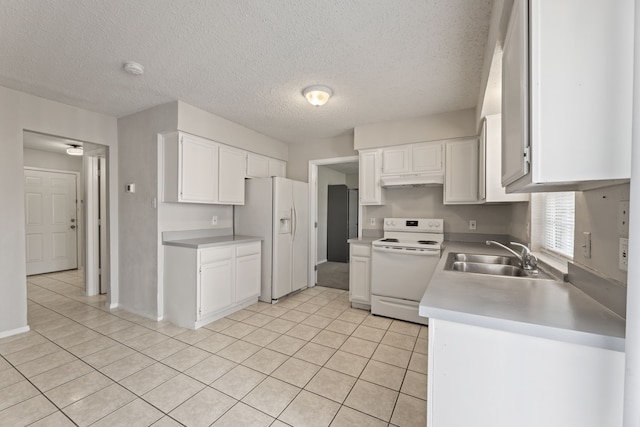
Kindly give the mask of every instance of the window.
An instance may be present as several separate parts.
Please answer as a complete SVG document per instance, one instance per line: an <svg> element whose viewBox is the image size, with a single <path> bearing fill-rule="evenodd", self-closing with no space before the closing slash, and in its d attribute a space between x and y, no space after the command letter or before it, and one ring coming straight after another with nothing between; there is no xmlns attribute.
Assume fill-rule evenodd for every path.
<svg viewBox="0 0 640 427"><path fill-rule="evenodd" d="M560 192L556 193L546 193L540 194L533 200L532 211L533 217L537 217L537 225L534 229L540 250L571 259L573 258L574 242L575 202L575 196L573 192Z"/></svg>

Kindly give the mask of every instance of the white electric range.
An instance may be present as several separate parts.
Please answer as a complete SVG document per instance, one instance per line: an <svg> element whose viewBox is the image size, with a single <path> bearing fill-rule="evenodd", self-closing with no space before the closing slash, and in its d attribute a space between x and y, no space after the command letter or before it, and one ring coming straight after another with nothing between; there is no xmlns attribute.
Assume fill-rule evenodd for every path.
<svg viewBox="0 0 640 427"><path fill-rule="evenodd" d="M418 316L418 306L442 254L442 245L444 238L444 219L402 218L385 218L383 226L384 234L383 238L373 241L372 248L371 313L422 324L427 324L429 319Z"/></svg>

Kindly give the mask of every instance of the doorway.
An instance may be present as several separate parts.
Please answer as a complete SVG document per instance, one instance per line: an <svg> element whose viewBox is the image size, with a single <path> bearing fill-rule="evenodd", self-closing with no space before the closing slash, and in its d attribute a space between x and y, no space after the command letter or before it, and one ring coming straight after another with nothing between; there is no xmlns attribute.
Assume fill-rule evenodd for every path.
<svg viewBox="0 0 640 427"><path fill-rule="evenodd" d="M310 273L309 283L343 289L348 289L349 266L348 261L348 247L346 241L349 237L349 229L354 230L356 238L360 216L358 199L353 190L358 190L358 156L316 160L309 161L310 211L311 216L310 241ZM337 210L346 213L351 205L352 223L348 221L350 215L330 214L329 203L329 192L331 187L337 189L340 185L342 190L337 191L346 197ZM330 259L329 252L333 254L338 253L340 259ZM331 242L337 251L329 251L328 247ZM351 193L351 203L347 200Z"/></svg>
<svg viewBox="0 0 640 427"><path fill-rule="evenodd" d="M83 278L84 294L88 296L107 293L109 288L108 189L108 147L25 130L23 134L23 163L25 171L25 217L27 252L27 275L33 275L63 271L74 272L75 276ZM63 193L62 188L70 189ZM42 258L43 262L34 262ZM52 260L44 262L48 258Z"/></svg>

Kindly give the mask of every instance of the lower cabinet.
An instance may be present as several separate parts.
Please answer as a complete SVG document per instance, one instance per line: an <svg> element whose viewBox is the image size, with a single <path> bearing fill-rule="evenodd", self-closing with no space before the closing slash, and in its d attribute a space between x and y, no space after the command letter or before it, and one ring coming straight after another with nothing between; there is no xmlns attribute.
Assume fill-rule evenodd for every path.
<svg viewBox="0 0 640 427"><path fill-rule="evenodd" d="M569 426L596 427L622 425L624 378L624 352L571 343L443 320L431 317L429 321L427 393L427 427L465 426L484 427L565 427Z"/></svg>
<svg viewBox="0 0 640 427"><path fill-rule="evenodd" d="M186 328L195 329L257 302L260 293L261 267L261 242L200 249L171 246L165 246L164 295L164 313L166 320Z"/></svg>
<svg viewBox="0 0 640 427"><path fill-rule="evenodd" d="M370 309L371 299L371 245L368 243L364 244L354 243L350 243L349 287L349 297L353 307L366 309Z"/></svg>

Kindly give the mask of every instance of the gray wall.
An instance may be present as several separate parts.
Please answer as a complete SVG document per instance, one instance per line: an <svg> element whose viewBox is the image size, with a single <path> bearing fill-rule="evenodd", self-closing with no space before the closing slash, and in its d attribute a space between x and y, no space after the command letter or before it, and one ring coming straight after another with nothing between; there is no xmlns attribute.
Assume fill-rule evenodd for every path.
<svg viewBox="0 0 640 427"><path fill-rule="evenodd" d="M308 182L308 162L311 160L317 160L344 157L357 156L358 152L353 149L353 135L338 136L340 137L321 139L310 139L300 144L289 144L289 160L287 166L287 177L293 179L305 182Z"/></svg>
<svg viewBox="0 0 640 427"><path fill-rule="evenodd" d="M510 234L509 226L511 218L511 205L443 205L443 186L434 187L394 188L386 189L386 206L364 206L362 220L363 235L375 231L382 232L382 219L386 217L409 217L432 218L443 218L445 223L445 233ZM478 228L474 231L468 229L469 219L476 219ZM369 225L371 217L376 218L376 226Z"/></svg>
<svg viewBox="0 0 640 427"><path fill-rule="evenodd" d="M618 227L618 211L620 201L629 201L629 184L625 184L576 193L575 203L576 213L575 219L574 256L574 262L623 283L627 283L627 272L618 269L618 246L620 237L628 237L627 233L620 233ZM585 258L581 246L583 232L591 232L592 243L591 258Z"/></svg>
<svg viewBox="0 0 640 427"><path fill-rule="evenodd" d="M25 148L23 151L24 155L24 166L40 168L67 171L82 172L83 166L82 156L71 156L64 154L60 154L51 152Z"/></svg>
<svg viewBox="0 0 640 427"><path fill-rule="evenodd" d="M28 130L77 140L94 142L109 146L112 157L117 158L117 123L115 118L62 104L9 89L0 86L0 139L3 151L0 157L0 194L4 195L0 213L0 294L0 337L23 331L27 326L26 272L25 251L24 198L23 173L23 131ZM111 277L110 304L114 304L118 297L118 222L117 211L117 199L111 206ZM116 200L117 178L117 159L111 162L111 180L112 198Z"/></svg>

